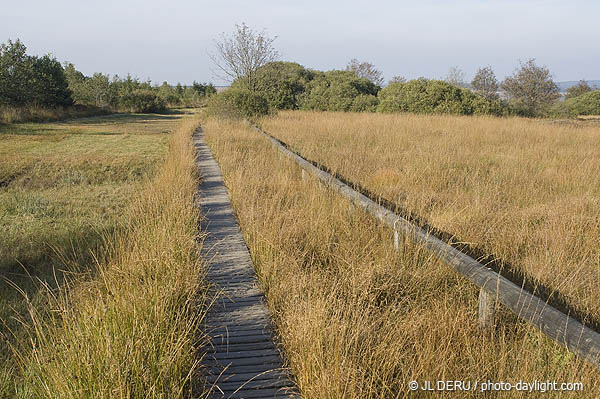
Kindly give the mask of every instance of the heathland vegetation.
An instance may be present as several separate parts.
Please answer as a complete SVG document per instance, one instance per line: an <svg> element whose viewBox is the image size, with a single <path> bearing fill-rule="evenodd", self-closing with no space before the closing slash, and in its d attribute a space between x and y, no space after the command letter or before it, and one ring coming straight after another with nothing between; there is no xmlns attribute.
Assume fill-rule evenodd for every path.
<svg viewBox="0 0 600 399"><path fill-rule="evenodd" d="M310 177L304 178L298 165L285 157L246 123L212 118L205 125L207 140L222 167L232 200L277 329L279 339L304 398L371 398L430 397L422 392L412 394L407 388L409 381L461 379L469 381L581 381L589 398L600 394L596 370L505 310L500 310L499 322L491 332L477 328L477 289L422 248L407 241L395 252L391 232ZM307 153L330 161L330 165L355 165L371 175L374 171L379 188L406 182L405 174L415 182L415 193L407 183L403 195L417 198L435 172L434 188L446 188L439 193L429 192L429 206L446 215L444 221L462 220L471 205L482 211L488 198L478 197L466 204L453 202L453 186L458 185L459 192L486 188L504 156L486 161L477 175L460 175L457 182L441 172L464 171L473 166L458 162L465 157L456 157L454 169L441 168L434 162L439 151L425 148L443 134L442 125L449 133L448 142L460 139L460 128L475 122L470 139L503 140L482 130L491 118L412 116L305 112L293 111L260 122L279 137L299 140L298 148L314 148ZM569 234L579 226L580 211L594 202L591 197L581 197L576 213L561 205L560 215L573 218L563 229L559 217L554 218L544 204L519 213L530 230L517 229L516 234L538 234L535 227L549 216L556 229L546 233ZM563 236L550 236L546 248L558 244L556 251L571 267L596 251L592 243L598 232L575 246L586 251L571 258L562 244ZM402 132L410 128L425 127L424 138L414 132L398 137L383 128L393 126ZM494 196L520 196L521 191L498 185ZM490 397L519 397L519 392L489 392ZM441 162L451 163L454 156L443 147ZM432 162L410 162L406 151ZM452 392L448 395L477 397L480 393ZM570 267L563 267L557 272L572 278ZM534 131L532 141L543 141L543 133ZM561 398L564 393L547 391L544 396ZM481 225L493 231L497 219ZM395 159L394 163L385 170L380 162ZM525 251L537 244L527 243L517 246ZM511 128L503 137L513 137L518 133ZM592 132L583 133L582 141L591 140ZM509 176L495 184L511 183ZM491 167L487 180L482 168ZM582 299L593 302L593 292ZM475 223L479 211L470 212ZM486 209L494 214L495 202ZM579 265L584 274L594 272ZM444 208L435 201L451 204ZM528 121L519 121L530 129Z"/></svg>
<svg viewBox="0 0 600 399"><path fill-rule="evenodd" d="M516 118L358 114L299 112L283 112L276 117L263 118L259 122L267 131L290 145L308 158L318 162L374 193L425 219L432 226L455 235L455 241L465 242L509 263L536 285L542 284L596 321L600 320L600 305L597 299L598 277L600 204L597 199L600 195L600 130L597 123L558 124L543 120L527 120Z"/></svg>
<svg viewBox="0 0 600 399"><path fill-rule="evenodd" d="M197 364L196 343L203 338L197 327L202 311L202 274L197 250L197 222L199 215L194 199L197 183L191 135L199 122L188 115L182 122L179 115L121 115L81 119L61 124L9 124L0 127L0 271L0 337L0 397L40 398L123 397L183 397L193 391Z"/></svg>
<svg viewBox="0 0 600 399"><path fill-rule="evenodd" d="M32 121L49 121L78 116L87 116L117 112L165 113L168 107L197 107L203 105L206 98L217 92L213 84L202 84L195 82L190 86L170 85L166 82L159 86L155 86L149 81L142 81L129 75L124 78L97 73L87 76L77 70L73 64L64 62L64 66L49 54L41 57L27 55L26 47L20 40L10 41L0 46L0 123Z"/></svg>

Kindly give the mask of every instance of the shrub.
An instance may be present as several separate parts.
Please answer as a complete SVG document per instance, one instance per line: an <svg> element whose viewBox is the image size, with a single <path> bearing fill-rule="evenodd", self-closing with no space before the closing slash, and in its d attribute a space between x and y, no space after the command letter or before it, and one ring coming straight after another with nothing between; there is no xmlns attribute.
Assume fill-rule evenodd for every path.
<svg viewBox="0 0 600 399"><path fill-rule="evenodd" d="M375 112L378 104L378 100L376 96L372 95L363 95L365 94L355 97L350 108L350 111L355 112Z"/></svg>
<svg viewBox="0 0 600 399"><path fill-rule="evenodd" d="M358 77L355 72L334 70L335 71L322 72L316 73L314 79L307 84L307 90L300 98L300 108L307 110L330 111L351 111L355 100L359 96L376 96L380 89L368 79ZM365 100L357 100L357 104L359 103Z"/></svg>
<svg viewBox="0 0 600 399"><path fill-rule="evenodd" d="M155 91L147 89L136 89L124 94L120 97L120 106L130 112L149 113L160 113L166 111L166 105L164 100L160 97L159 97Z"/></svg>
<svg viewBox="0 0 600 399"><path fill-rule="evenodd" d="M466 115L482 115L486 114L503 115L507 113L505 104L499 100L490 100L478 94L473 93L467 89L461 88L444 81L421 78L407 82L395 82L391 83L379 93L379 104L377 108L378 112L408 112L420 114L428 114L432 113Z"/></svg>
<svg viewBox="0 0 600 399"><path fill-rule="evenodd" d="M299 109L298 98L306 89L307 83L314 78L314 73L306 69L302 66L296 63L290 62L272 62L258 69L255 73L254 80L255 90L265 97L271 109ZM246 89L246 80L242 79L237 79L232 83L232 88Z"/></svg>
<svg viewBox="0 0 600 399"><path fill-rule="evenodd" d="M565 102L570 114L574 116L581 115L600 115L600 90L593 90L595 91L590 91L576 97L568 99Z"/></svg>
<svg viewBox="0 0 600 399"><path fill-rule="evenodd" d="M252 118L269 114L269 105L265 97L261 94L245 89L235 88L231 88L227 90L212 96L208 99L207 110L208 114L216 117L236 119L243 118Z"/></svg>

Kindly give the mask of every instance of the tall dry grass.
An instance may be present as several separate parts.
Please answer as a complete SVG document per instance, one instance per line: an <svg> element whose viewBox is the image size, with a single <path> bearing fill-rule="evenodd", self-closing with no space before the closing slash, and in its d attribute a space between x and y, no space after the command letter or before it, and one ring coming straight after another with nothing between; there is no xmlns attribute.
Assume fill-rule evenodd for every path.
<svg viewBox="0 0 600 399"><path fill-rule="evenodd" d="M542 393L496 392L482 394L477 387L468 392L411 392L408 388L409 381L461 380L466 381L532 381L584 382L585 391L573 396L594 397L600 395L598 372L504 310L499 313L500 322L494 332L481 331L477 326L477 289L448 267L440 263L421 248L406 242L398 253L394 250L390 231L311 178L302 180L300 168L245 124L239 122L210 120L205 126L207 141L221 166L234 207L275 322L278 337L304 398L491 397L536 397ZM544 398L563 397L559 392L543 393Z"/></svg>
<svg viewBox="0 0 600 399"><path fill-rule="evenodd" d="M423 217L433 226L455 235L457 241L466 242L513 264L520 273L549 288L582 313L600 322L600 302L597 294L600 289L600 132L598 124L582 122L563 123L515 118L435 116L292 112L283 112L279 116L260 120L267 131L286 142L306 156L325 165L343 176Z"/></svg>
<svg viewBox="0 0 600 399"><path fill-rule="evenodd" d="M12 106L0 105L0 124L5 123L5 124L29 122L45 122L56 121L71 118L87 117L110 114L112 111L108 109L96 107L75 105L71 107L51 107L53 108L34 106L24 106L16 107Z"/></svg>
<svg viewBox="0 0 600 399"><path fill-rule="evenodd" d="M168 157L157 176L139 193L127 211L126 222L114 237L107 237L105 254L98 258L94 272L73 274L59 291L46 289L44 306L30 305L26 337L13 346L24 383L18 387L17 396L41 398L167 398L191 396L196 387L198 367L197 348L203 339L199 326L204 313L202 268L199 262L197 237L198 207L194 204L198 181L191 137L198 124L197 119L186 119L171 136Z"/></svg>

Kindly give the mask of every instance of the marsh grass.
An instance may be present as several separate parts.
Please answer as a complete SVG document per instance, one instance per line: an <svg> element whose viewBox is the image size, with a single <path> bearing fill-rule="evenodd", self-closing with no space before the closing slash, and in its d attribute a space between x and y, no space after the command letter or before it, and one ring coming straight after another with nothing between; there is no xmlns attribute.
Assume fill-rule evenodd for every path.
<svg viewBox="0 0 600 399"><path fill-rule="evenodd" d="M275 322L278 340L282 346L304 398L479 397L533 397L528 394L514 391L483 394L476 392L409 392L408 381L415 380L511 381L555 380L561 382L584 382L584 397L596 397L600 392L597 371L503 309L499 310L497 326L493 332L479 330L477 320L477 289L451 269L438 261L420 247L405 241L398 253L394 250L390 231L311 178L302 179L300 168L245 124L228 121L210 120L205 127L207 141L221 165L234 207ZM560 393L545 393L544 397L562 397Z"/></svg>
<svg viewBox="0 0 600 399"><path fill-rule="evenodd" d="M179 123L177 118L137 115L121 115L57 124L28 124L3 126L0 130L0 168L4 183L0 190L0 222L4 235L0 247L0 271L2 275L2 368L0 374L0 397L182 397L193 391L192 377L196 372L195 345L203 336L196 330L202 314L201 272L196 250L198 208L193 204L197 181L191 135L198 123L194 118Z"/></svg>
<svg viewBox="0 0 600 399"><path fill-rule="evenodd" d="M4 123L7 124L27 122L45 122L56 121L70 118L87 117L110 114L112 111L107 109L95 107L87 106L57 107L52 108L32 106L24 106L18 107L2 105L0 108L0 124Z"/></svg>
<svg viewBox="0 0 600 399"><path fill-rule="evenodd" d="M509 264L524 277L547 288L548 292L597 323L600 319L600 302L597 295L600 285L600 131L594 121L571 121L567 124L549 121L511 118L325 113L282 112L279 116L260 120L265 130L286 142L305 156L327 166L335 172L423 218L431 225L455 236L455 241L464 242Z"/></svg>

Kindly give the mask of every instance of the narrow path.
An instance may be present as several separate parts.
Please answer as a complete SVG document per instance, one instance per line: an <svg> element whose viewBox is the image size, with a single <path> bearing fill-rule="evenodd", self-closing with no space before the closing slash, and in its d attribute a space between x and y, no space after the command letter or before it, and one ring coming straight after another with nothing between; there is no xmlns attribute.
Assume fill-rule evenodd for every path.
<svg viewBox="0 0 600 399"><path fill-rule="evenodd" d="M204 133L199 129L194 136L194 143L197 153L197 163L202 179L200 189L200 206L204 216L201 229L207 233L203 246L203 257L209 262L208 281L218 293L218 299L207 315L206 330L212 339L204 359L204 365L208 373L208 384L213 387L209 398L299 398L292 390L293 384L282 364L282 357L273 342L270 315L264 303L264 296L258 284L251 259L233 211L220 168L204 141Z"/></svg>

